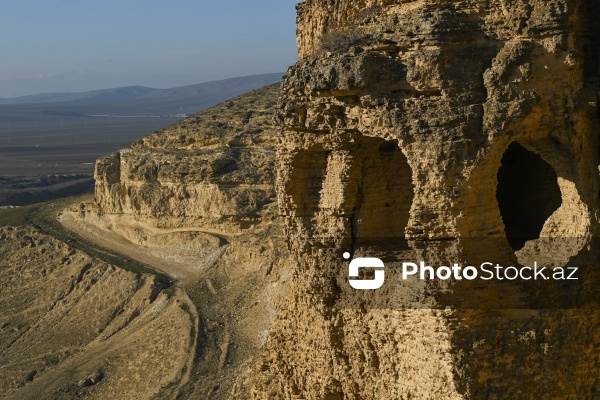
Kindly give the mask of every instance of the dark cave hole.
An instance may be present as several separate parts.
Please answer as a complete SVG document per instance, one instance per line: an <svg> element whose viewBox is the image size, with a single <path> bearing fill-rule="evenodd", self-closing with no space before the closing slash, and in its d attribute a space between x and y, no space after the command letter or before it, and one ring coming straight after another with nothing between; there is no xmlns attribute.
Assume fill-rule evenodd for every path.
<svg viewBox="0 0 600 400"><path fill-rule="evenodd" d="M542 229L545 222L562 204L561 192L557 182L557 175L553 168L538 155L524 148L519 143L515 142L509 146L502 159L501 166L497 175L498 182L496 195L500 211L505 227L505 231L508 242L515 251L522 249L527 241L539 238Z"/></svg>
<svg viewBox="0 0 600 400"><path fill-rule="evenodd" d="M392 153L396 151L399 151L398 143L395 141L385 141L378 147L378 151L382 153Z"/></svg>

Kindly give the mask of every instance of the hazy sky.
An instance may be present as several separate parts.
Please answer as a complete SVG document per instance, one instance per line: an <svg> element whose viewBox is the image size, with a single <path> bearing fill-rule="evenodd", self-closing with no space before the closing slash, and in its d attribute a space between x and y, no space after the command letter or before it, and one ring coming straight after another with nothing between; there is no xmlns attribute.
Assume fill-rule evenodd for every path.
<svg viewBox="0 0 600 400"><path fill-rule="evenodd" d="M0 97L11 97L44 92L80 91L121 86L136 85L165 88L231 77L283 71L296 60L297 54L295 39L295 4L301 0L41 0L0 0Z"/></svg>

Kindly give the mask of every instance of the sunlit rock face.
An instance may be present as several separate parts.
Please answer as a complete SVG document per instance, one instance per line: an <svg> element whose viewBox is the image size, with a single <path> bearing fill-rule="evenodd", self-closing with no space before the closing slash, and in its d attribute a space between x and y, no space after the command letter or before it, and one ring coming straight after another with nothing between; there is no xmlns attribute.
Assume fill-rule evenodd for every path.
<svg viewBox="0 0 600 400"><path fill-rule="evenodd" d="M273 165L277 134L272 122L280 85L276 84L252 92L192 116L136 142L130 148L121 150L97 161L95 174L96 182L95 196L98 207L106 214L121 215L159 227L219 226L236 233L247 224L256 222L266 215L271 216L270 207L275 202Z"/></svg>
<svg viewBox="0 0 600 400"><path fill-rule="evenodd" d="M114 251L132 255L175 280L193 301L199 315L198 346L191 354L194 361L187 373L193 377L186 384L169 386L180 398L225 399L231 394L236 399L247 398L248 382L265 341L280 298L287 288L289 264L275 192L275 152L280 136L273 119L281 92L281 84L274 84L243 95L192 116L136 142L130 147L98 160L95 173L96 185L94 201L63 212L60 222Z"/></svg>
<svg viewBox="0 0 600 400"><path fill-rule="evenodd" d="M600 342L597 306L599 187L598 60L600 5L582 0L359 1L337 0L307 0L298 5L298 40L300 61L288 70L277 115L282 133L276 161L276 193L288 244L296 263L289 294L270 333L252 390L255 398L357 399L540 398L593 398L599 396L596 347ZM478 287L460 282L388 281L380 293L363 299L347 286L347 263L341 256L346 250L354 257L378 256L391 266L398 262L425 260L433 265L495 263L580 268L578 284L547 286L517 280Z"/></svg>

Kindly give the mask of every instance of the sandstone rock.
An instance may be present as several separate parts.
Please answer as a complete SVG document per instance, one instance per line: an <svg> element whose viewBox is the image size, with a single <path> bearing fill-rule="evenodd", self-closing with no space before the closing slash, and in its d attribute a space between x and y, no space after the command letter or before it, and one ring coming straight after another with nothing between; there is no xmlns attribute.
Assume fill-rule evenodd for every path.
<svg viewBox="0 0 600 400"><path fill-rule="evenodd" d="M298 38L300 61L288 70L278 115L283 135L277 158L277 195L287 238L296 266L287 299L280 310L258 370L253 390L254 398L354 399L453 398L590 398L598 396L596 383L599 367L593 349L599 344L596 282L598 269L599 197L599 131L597 101L600 33L594 21L600 16L600 6L577 0L525 1L388 1L306 0L298 6ZM552 267L576 266L585 269L583 286L549 289L509 284L473 290L454 282L440 288L423 282L393 282L373 304L348 289L344 250L355 256L382 256L390 263L424 259L431 263L479 263L488 259L507 265L536 261Z"/></svg>

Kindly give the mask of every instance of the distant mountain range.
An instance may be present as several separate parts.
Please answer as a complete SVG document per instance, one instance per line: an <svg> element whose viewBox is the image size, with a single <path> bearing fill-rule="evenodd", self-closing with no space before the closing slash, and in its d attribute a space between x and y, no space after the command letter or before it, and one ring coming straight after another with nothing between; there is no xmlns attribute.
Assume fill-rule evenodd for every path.
<svg viewBox="0 0 600 400"><path fill-rule="evenodd" d="M159 89L136 86L76 93L50 93L0 100L0 176L35 176L48 173L55 174L92 173L94 163L97 158L128 146L133 142L165 127L186 116L192 115L243 94L281 81L283 73L276 73L234 78L169 89ZM17 203L16 197L9 201ZM35 197L40 201L47 198Z"/></svg>
<svg viewBox="0 0 600 400"><path fill-rule="evenodd" d="M0 98L0 105L4 106L25 105L44 105L60 109L69 110L69 112L86 114L91 112L97 114L130 115L143 114L141 115L173 113L179 112L186 113L196 112L236 96L281 80L284 72L226 79L169 89L158 89L140 86L134 86L77 93L49 93L10 98Z"/></svg>
<svg viewBox="0 0 600 400"><path fill-rule="evenodd" d="M162 90L141 86L124 87L83 92L51 93L38 94L11 98L0 98L0 105L24 104L47 103L77 101L91 101L114 100L129 100L142 97L151 93L159 92ZM200 86L201 84L192 86Z"/></svg>

